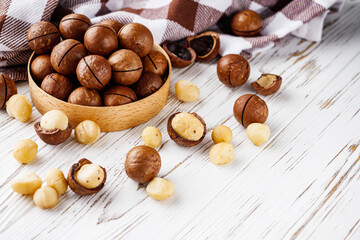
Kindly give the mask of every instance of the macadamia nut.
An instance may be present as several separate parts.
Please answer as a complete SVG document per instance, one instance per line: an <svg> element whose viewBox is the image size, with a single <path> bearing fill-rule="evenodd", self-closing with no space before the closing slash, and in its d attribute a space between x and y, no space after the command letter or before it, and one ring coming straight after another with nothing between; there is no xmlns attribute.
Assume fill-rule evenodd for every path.
<svg viewBox="0 0 360 240"><path fill-rule="evenodd" d="M60 169L52 168L47 173L45 177L45 180L48 186L51 187L56 190L59 195L60 195L64 194L67 190L67 186L68 186L66 179L63 173Z"/></svg>
<svg viewBox="0 0 360 240"><path fill-rule="evenodd" d="M154 148L159 146L162 140L162 136L160 131L158 128L154 127L147 127L143 130L142 134L142 138L145 144L146 145Z"/></svg>
<svg viewBox="0 0 360 240"><path fill-rule="evenodd" d="M215 144L222 142L226 142L230 143L232 139L232 132L229 127L228 127L224 125L219 125L215 127L212 133L212 140L213 140Z"/></svg>
<svg viewBox="0 0 360 240"><path fill-rule="evenodd" d="M163 200L168 198L174 194L175 188L174 184L170 180L162 178L156 177L150 182L146 188L146 191L150 197L156 200Z"/></svg>
<svg viewBox="0 0 360 240"><path fill-rule="evenodd" d="M175 132L181 137L187 140L193 141L197 141L198 140L203 136L204 132L204 126L199 119L192 114L184 112L181 113L177 114L176 114L174 118L172 120L171 125Z"/></svg>
<svg viewBox="0 0 360 240"><path fill-rule="evenodd" d="M78 142L84 144L88 144L93 143L99 138L100 132L100 128L96 122L90 120L86 120L82 122L75 128L75 137Z"/></svg>
<svg viewBox="0 0 360 240"><path fill-rule="evenodd" d="M31 116L32 112L32 106L29 100L24 95L16 94L11 97L6 104L6 109L8 114L12 117L20 121L25 122L29 120Z"/></svg>
<svg viewBox="0 0 360 240"><path fill-rule="evenodd" d="M246 132L249 139L257 146L258 146L264 143L269 140L270 134L270 129L267 125L259 123L251 123L247 128Z"/></svg>
<svg viewBox="0 0 360 240"><path fill-rule="evenodd" d="M175 85L175 92L177 97L180 101L189 102L198 100L198 99L200 95L200 91L198 87L193 83L191 81L183 80L179 80Z"/></svg>
<svg viewBox="0 0 360 240"><path fill-rule="evenodd" d="M32 162L36 157L38 149L38 145L33 141L29 139L24 139L26 140L21 140L17 142L14 146L13 151L13 157L19 162L24 164Z"/></svg>
<svg viewBox="0 0 360 240"><path fill-rule="evenodd" d="M217 165L220 165L228 163L232 161L233 159L233 146L229 143L225 142L222 142L218 143L212 147L209 153L209 157L211 162Z"/></svg>
<svg viewBox="0 0 360 240"><path fill-rule="evenodd" d="M38 175L33 172L28 172L23 174L11 182L11 188L12 188L14 192L16 192L20 194L33 194L37 189L41 187L42 183L42 181L41 179Z"/></svg>
<svg viewBox="0 0 360 240"><path fill-rule="evenodd" d="M103 181L104 177L104 172L102 168L98 165L94 164L84 164L79 170L76 174L76 178L79 183L84 187L91 189L98 187Z"/></svg>
<svg viewBox="0 0 360 240"><path fill-rule="evenodd" d="M40 122L40 127L43 129L50 130L57 129L64 130L68 128L68 117L62 111L56 110L51 110L44 114Z"/></svg>
<svg viewBox="0 0 360 240"><path fill-rule="evenodd" d="M35 194L34 194L33 198L35 205L43 209L45 209L52 208L56 206L58 202L58 194L54 188L48 186L44 186L36 190Z"/></svg>

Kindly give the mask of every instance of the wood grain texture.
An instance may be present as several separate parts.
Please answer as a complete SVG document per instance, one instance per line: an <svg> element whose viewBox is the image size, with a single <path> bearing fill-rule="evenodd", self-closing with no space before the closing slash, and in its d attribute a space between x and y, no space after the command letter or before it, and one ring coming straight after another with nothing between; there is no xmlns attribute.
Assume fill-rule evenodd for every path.
<svg viewBox="0 0 360 240"><path fill-rule="evenodd" d="M34 56L34 52L31 56L28 65L28 71L30 94L33 104L42 115L49 111L55 109L62 110L69 118L69 120L73 126L77 126L81 122L85 120L90 120L95 121L99 125L102 132L109 132L122 130L134 127L144 123L150 120L162 110L166 103L168 98L171 75L172 70L170 60L164 50L159 45L154 44L153 49L162 52L168 61L169 71L168 76L163 85L158 91L148 97L135 102L119 106L107 107L93 107L77 105L62 101L50 95L37 86L29 71L31 62Z"/></svg>
<svg viewBox="0 0 360 240"><path fill-rule="evenodd" d="M208 63L196 63L185 69L174 69L168 103L157 116L145 124L120 132L104 133L94 145L81 145L72 137L60 146L49 146L41 142L31 127L42 116L34 109L32 119L24 124L12 119L4 112L0 112L0 139L1 143L0 160L2 164L0 171L0 239L214 239L360 239L360 147L360 94L360 50L359 46L360 34L360 7L358 1L348 1L342 12L327 17L322 41L318 43L307 42L293 37L288 37L273 49L255 56L250 60L251 74L247 83L239 88L229 88L220 83L216 74L216 59ZM21 172L34 171L43 178L49 168L56 167L67 172L73 163L84 157L105 167L107 171L108 180L104 188L97 195L82 197L69 191L59 199L59 204L53 209L45 211L34 206L31 197L21 196L11 191L8 183ZM159 176L165 176L175 183L175 195L160 203L148 197L143 187L128 179L124 171L125 154L134 146L142 144L141 133L145 126L157 126L163 134L163 141L159 149L162 160L162 166ZM224 166L213 165L207 157L213 143L208 133L202 143L192 148L180 147L170 140L166 130L166 120L173 113L179 111L197 112L205 121L209 129L219 124L225 124L233 130L234 161ZM263 98L269 106L269 117L266 123L270 126L272 132L269 142L257 148L247 139L245 129L237 123L232 114L233 103L240 95L253 92L250 86L261 74L269 72L283 76L283 85L277 93ZM28 165L21 165L11 158L13 144L18 140L26 138L33 139L40 145L38 159ZM174 84L181 79L191 80L200 87L201 95L199 102L183 103L177 100L174 91ZM18 83L19 93L29 96L27 83Z"/></svg>

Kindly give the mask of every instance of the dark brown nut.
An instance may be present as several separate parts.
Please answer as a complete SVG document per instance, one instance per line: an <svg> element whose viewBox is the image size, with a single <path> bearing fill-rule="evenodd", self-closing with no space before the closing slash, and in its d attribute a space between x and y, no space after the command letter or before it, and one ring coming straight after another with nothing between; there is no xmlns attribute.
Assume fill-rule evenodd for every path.
<svg viewBox="0 0 360 240"><path fill-rule="evenodd" d="M153 148L145 145L141 145L133 148L129 151L126 157L125 164L125 169L127 176L136 182L143 184L149 182L156 177L160 170L161 166L161 158L158 152Z"/></svg>
<svg viewBox="0 0 360 240"><path fill-rule="evenodd" d="M6 103L10 97L16 94L17 94L17 88L15 82L10 78L6 75L2 73L0 73L0 109L5 109L6 107Z"/></svg>
<svg viewBox="0 0 360 240"><path fill-rule="evenodd" d="M171 115L168 120L167 125L167 130L170 137L174 142L181 146L188 147L194 146L200 143L204 138L206 134L206 124L202 118L198 114L194 113L178 112Z"/></svg>
<svg viewBox="0 0 360 240"><path fill-rule="evenodd" d="M163 82L160 76L154 73L148 72L144 72L136 83L134 89L134 90L136 94L139 98L144 98L156 92L163 84Z"/></svg>
<svg viewBox="0 0 360 240"><path fill-rule="evenodd" d="M89 28L86 32L84 38L84 43L86 48L91 54L104 56L108 56L118 48L118 40L117 35L114 29L110 27L103 25L99 24L95 24L90 27Z"/></svg>
<svg viewBox="0 0 360 240"><path fill-rule="evenodd" d="M192 48L196 53L196 60L201 61L208 61L216 57L219 51L220 46L220 42L218 33L210 31L197 35L193 36L190 36L186 38L186 46Z"/></svg>
<svg viewBox="0 0 360 240"><path fill-rule="evenodd" d="M76 73L76 69L77 65L81 59L87 55L87 52L83 44L76 40L70 39L66 39L55 46L51 53L50 58L51 64L55 70L59 73L63 75L73 75Z"/></svg>
<svg viewBox="0 0 360 240"><path fill-rule="evenodd" d="M72 191L80 195L87 196L85 195L90 195L98 193L104 186L106 181L106 169L100 166L99 166L102 171L101 176L102 180L100 184L97 187L93 188L88 188L80 184L80 182L77 178L77 174L83 166L89 164L93 164L92 162L85 158L84 158L80 160L79 159L78 163L73 164L69 171L67 178L67 181L69 186ZM89 173L91 175L95 173ZM89 176L90 178L94 176Z"/></svg>
<svg viewBox="0 0 360 240"><path fill-rule="evenodd" d="M257 95L251 94L245 94L238 98L235 102L233 109L234 116L238 122L242 124L245 128L246 127L252 123L264 123L266 120L268 116L268 108L264 100L263 100L259 97Z"/></svg>
<svg viewBox="0 0 360 240"><path fill-rule="evenodd" d="M250 72L250 66L247 60L243 57L239 55L235 54L230 54L225 56L220 59L217 65L217 73L219 80L225 84L226 86L233 87L239 86L245 83L247 80L249 76Z"/></svg>
<svg viewBox="0 0 360 240"><path fill-rule="evenodd" d="M41 122L37 122L34 124L34 128L37 134L40 138L43 141L48 144L53 145L57 145L62 143L66 141L70 136L72 132L72 127L70 123L69 124L67 129L63 130L58 129L58 128L51 130L49 130L41 128L40 123Z"/></svg>
<svg viewBox="0 0 360 240"><path fill-rule="evenodd" d="M48 93L56 98L66 101L73 89L73 85L70 79L60 74L56 73L51 73L45 77L41 84L41 89Z"/></svg>
<svg viewBox="0 0 360 240"><path fill-rule="evenodd" d="M168 67L168 63L166 57L160 52L155 50L151 50L149 54L142 58L142 62L144 70L144 72L151 72L156 74L160 76L161 77L163 77Z"/></svg>
<svg viewBox="0 0 360 240"><path fill-rule="evenodd" d="M63 17L60 22L59 25L59 30L61 35L63 39L74 39L82 42L86 31L91 25L91 21L90 20L87 16L81 14L77 14L73 13L75 14L70 14Z"/></svg>
<svg viewBox="0 0 360 240"><path fill-rule="evenodd" d="M80 62L78 63L76 71L77 77L80 83L84 86L90 88L99 90L104 88L109 82L111 78L111 66L109 62L103 57L98 55L89 55L83 58L82 58Z"/></svg>
<svg viewBox="0 0 360 240"><path fill-rule="evenodd" d="M279 90L282 83L282 80L281 76L276 75L272 74L262 74L260 78L256 81L252 83L251 82L251 87L258 93L262 95L270 95L278 91Z"/></svg>
<svg viewBox="0 0 360 240"><path fill-rule="evenodd" d="M106 20L104 20L99 23L99 24L104 25L110 27L114 29L117 34L123 25L124 27L124 24L116 20L110 19Z"/></svg>
<svg viewBox="0 0 360 240"><path fill-rule="evenodd" d="M108 60L111 65L112 69L112 80L116 83L122 85L130 85L136 82L140 77L143 70L143 66L140 57L134 52L130 50L126 49L122 49L115 52L110 56Z"/></svg>
<svg viewBox="0 0 360 240"><path fill-rule="evenodd" d="M143 57L147 55L151 50L153 46L154 41L153 40L153 36L150 30L145 26L141 24L137 23L130 23L123 26L118 33L120 46L123 48L129 49L133 51L141 57Z"/></svg>
<svg viewBox="0 0 360 240"><path fill-rule="evenodd" d="M33 60L30 67L32 76L37 84L40 85L43 79L48 75L52 73L56 72L52 66L50 60L50 55L40 55Z"/></svg>
<svg viewBox="0 0 360 240"><path fill-rule="evenodd" d="M244 10L239 12L234 15L231 21L231 28L234 34L238 36L247 37L249 37L257 35L262 31L262 20L260 16L255 12L251 10Z"/></svg>
<svg viewBox="0 0 360 240"><path fill-rule="evenodd" d="M60 35L58 30L55 25L49 22L42 21L34 24L30 27L27 33L27 39L29 47L37 54L43 54L51 51L55 45L59 42L60 38Z"/></svg>
<svg viewBox="0 0 360 240"><path fill-rule="evenodd" d="M102 106L102 100L100 94L94 89L92 89L84 87L78 87L71 93L68 99L68 102L74 104L88 106Z"/></svg>
<svg viewBox="0 0 360 240"><path fill-rule="evenodd" d="M104 93L104 105L107 106L116 106L126 104L133 102L137 100L137 97L135 93L131 88L123 86L118 85L111 88Z"/></svg>
<svg viewBox="0 0 360 240"><path fill-rule="evenodd" d="M188 66L193 62L194 62L196 58L196 54L194 50L192 48L188 48L181 46L181 45L174 42L167 41L162 44L163 48L168 55L170 59L172 66L178 68L183 68Z"/></svg>

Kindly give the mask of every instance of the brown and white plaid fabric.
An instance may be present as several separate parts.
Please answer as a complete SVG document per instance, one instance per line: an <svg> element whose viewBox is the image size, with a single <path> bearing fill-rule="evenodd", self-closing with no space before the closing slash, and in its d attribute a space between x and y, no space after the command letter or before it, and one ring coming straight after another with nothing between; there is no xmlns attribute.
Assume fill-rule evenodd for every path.
<svg viewBox="0 0 360 240"><path fill-rule="evenodd" d="M219 31L221 43L220 54L239 53L243 51L250 53L272 47L276 41L291 33L311 41L320 41L322 28L324 18L330 10L338 10L342 5L344 0L215 0L0 0L0 72L4 72L15 80L27 80L26 64L31 52L27 44L26 37L27 29L34 23L40 21L48 21L57 22L66 14L73 12L87 15L94 24L106 19L115 19L123 23L138 22L147 26L153 33L155 42L160 43L166 40L177 40L210 29ZM229 35L228 23L230 17L233 13L243 9L251 9L257 12L262 16L264 25L260 36L245 38Z"/></svg>

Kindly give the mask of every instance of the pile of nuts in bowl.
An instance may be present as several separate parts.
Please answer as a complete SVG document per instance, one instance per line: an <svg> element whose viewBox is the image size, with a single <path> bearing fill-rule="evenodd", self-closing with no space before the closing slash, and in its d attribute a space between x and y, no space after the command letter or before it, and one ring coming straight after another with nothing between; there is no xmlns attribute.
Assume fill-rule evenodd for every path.
<svg viewBox="0 0 360 240"><path fill-rule="evenodd" d="M137 23L123 24L114 20L106 20L93 26L86 16L79 14L69 14L62 19L58 30L52 23L40 22L33 25L28 32L28 43L38 56L31 63L31 74L39 86L50 95L70 103L89 106L113 106L126 104L151 95L161 87L168 71L167 60L161 52L152 50L153 40L151 32L144 26ZM104 186L107 180L106 169L84 158L71 166L66 179L61 169L50 169L45 177L46 186L42 186L42 179L33 172L28 172L15 179L11 184L13 191L25 195L33 194L34 204L44 209L56 206L59 196L66 192L68 185L74 193L81 195L90 195L99 192ZM161 166L161 157L157 150L162 140L162 133L155 127L149 126L144 128L141 136L145 145L136 146L127 153L124 168L128 177L139 184L146 184L146 191L151 198L158 200L166 199L174 194L175 186L170 180L158 176ZM233 112L235 119L246 128L247 137L258 147L270 138L270 128L264 124L268 116L268 107L264 100L254 94L246 94L239 97L234 103ZM213 31L186 38L186 47L174 42L164 42L163 47L168 54L174 67L186 67L194 61L209 61L217 56L220 45L219 35ZM167 119L167 131L171 140L182 147L190 147L200 144L208 132L205 121L196 113L176 112ZM48 144L55 145L65 142L71 135L73 127L64 113L58 110L51 110L42 116L41 120L34 125L35 131L42 140ZM25 96L18 94L15 83L5 74L0 74L0 104L2 109L6 107L8 114L20 121L26 122L30 119L32 111L31 103ZM250 73L250 63L243 57L234 53L221 57L217 64L217 74L220 81L228 87L239 87L248 80ZM216 165L226 164L233 160L234 150L231 143L233 135L231 129L224 125L218 125L212 131L211 136L214 144L209 152L209 160ZM247 10L236 13L230 26L235 34L241 36L253 36L259 34L262 29L261 19L254 11ZM33 140L25 139L16 143L13 150L13 158L23 164L29 164L37 158L38 146ZM94 121L86 120L75 127L75 139L82 144L92 144L99 138L100 128ZM278 91L282 82L281 77L273 74L263 74L250 86L261 95L270 95ZM175 92L178 99L183 102L198 101L201 91L193 82L181 80L175 84ZM61 35L64 40L59 43ZM118 50L119 45L123 48Z"/></svg>
<svg viewBox="0 0 360 240"><path fill-rule="evenodd" d="M46 92L56 98L74 104L89 106L116 106L130 103L145 98L160 89L167 77L168 71L168 66L166 58L161 52L152 49L154 43L152 34L148 28L138 23L131 23L124 25L114 20L108 20L92 25L89 18L81 14L69 14L61 19L58 30L51 22L39 22L32 25L27 32L27 38L29 46L38 55L33 60L30 66L31 74L38 85ZM63 40L59 41L61 36Z"/></svg>

